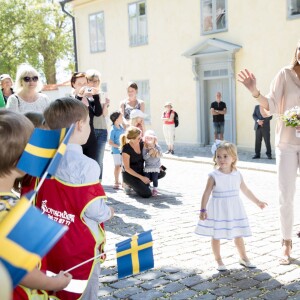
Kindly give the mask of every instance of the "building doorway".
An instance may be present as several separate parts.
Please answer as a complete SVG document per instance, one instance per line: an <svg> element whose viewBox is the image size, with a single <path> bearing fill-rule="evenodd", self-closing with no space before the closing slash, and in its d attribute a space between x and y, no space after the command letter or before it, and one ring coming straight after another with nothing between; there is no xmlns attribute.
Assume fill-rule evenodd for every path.
<svg viewBox="0 0 300 300"><path fill-rule="evenodd" d="M222 95L222 101L226 102L227 110L225 117L225 126L224 139L236 143L236 139L235 94L235 84L236 80L235 69L235 54L241 47L241 46L217 39L207 39L185 52L183 55L192 59L192 70L195 77L196 85L197 125L197 139L200 146L210 145L214 142L212 118L210 111L210 105L215 99L216 92L220 91Z"/></svg>
<svg viewBox="0 0 300 300"><path fill-rule="evenodd" d="M208 122L207 127L208 131L207 138L207 144L212 145L214 142L214 138L213 119L210 110L211 103L216 100L216 92L220 92L222 96L222 101L226 103L227 108L227 112L225 116L225 120L224 139L228 141L232 141L232 125L231 104L229 98L229 81L227 77L222 79L213 79L204 81L204 90L207 111L208 117Z"/></svg>

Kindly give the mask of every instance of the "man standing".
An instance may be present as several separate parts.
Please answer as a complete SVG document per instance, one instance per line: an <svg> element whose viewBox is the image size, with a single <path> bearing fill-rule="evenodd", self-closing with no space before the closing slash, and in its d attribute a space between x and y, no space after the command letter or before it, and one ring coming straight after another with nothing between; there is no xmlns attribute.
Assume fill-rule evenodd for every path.
<svg viewBox="0 0 300 300"><path fill-rule="evenodd" d="M224 115L225 115L227 111L226 104L225 102L221 101L222 97L220 92L216 92L216 101L212 102L211 105L211 113L213 117L214 132L214 136L215 140L220 139L218 140L223 140L224 138Z"/></svg>
<svg viewBox="0 0 300 300"><path fill-rule="evenodd" d="M265 143L266 149L266 154L268 158L268 159L272 159L271 149L270 138L270 121L272 118L272 116L269 116L264 109L260 105L256 105L254 109L253 116L253 118L255 122L254 128L255 132L255 155L251 158L255 159L259 159L261 154L261 148L262 140L263 138Z"/></svg>

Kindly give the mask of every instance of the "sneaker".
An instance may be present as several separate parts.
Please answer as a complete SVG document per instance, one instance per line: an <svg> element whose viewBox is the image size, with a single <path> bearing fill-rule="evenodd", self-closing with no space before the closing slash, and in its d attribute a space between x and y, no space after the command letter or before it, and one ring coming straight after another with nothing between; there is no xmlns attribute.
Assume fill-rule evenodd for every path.
<svg viewBox="0 0 300 300"><path fill-rule="evenodd" d="M254 159L260 159L260 156L259 155L255 155L251 158Z"/></svg>
<svg viewBox="0 0 300 300"><path fill-rule="evenodd" d="M171 150L170 152L173 156L174 154L174 150Z"/></svg>
<svg viewBox="0 0 300 300"><path fill-rule="evenodd" d="M170 152L170 150L169 150L165 152L165 154L169 154Z"/></svg>
<svg viewBox="0 0 300 300"><path fill-rule="evenodd" d="M153 189L152 194L153 198L154 197L158 196L158 194L157 190Z"/></svg>

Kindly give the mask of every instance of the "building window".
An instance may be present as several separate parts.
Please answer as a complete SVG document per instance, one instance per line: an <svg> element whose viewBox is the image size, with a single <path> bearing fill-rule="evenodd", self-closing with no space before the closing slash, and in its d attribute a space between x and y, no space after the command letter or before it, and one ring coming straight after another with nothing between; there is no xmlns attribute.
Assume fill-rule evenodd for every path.
<svg viewBox="0 0 300 300"><path fill-rule="evenodd" d="M202 34L209 34L217 32L226 31L227 29L227 5L226 0L201 0L201 30Z"/></svg>
<svg viewBox="0 0 300 300"><path fill-rule="evenodd" d="M129 40L130 46L137 46L147 44L148 40L147 25L146 2L146 1L140 1L132 3L131 2L128 6L129 24Z"/></svg>
<svg viewBox="0 0 300 300"><path fill-rule="evenodd" d="M89 15L89 24L90 44L90 49L91 53L105 51L105 44L104 23L104 14L103 12L99 12L94 14Z"/></svg>
<svg viewBox="0 0 300 300"><path fill-rule="evenodd" d="M287 12L288 10L288 18L299 18L300 16L300 0L288 0L287 3L288 7Z"/></svg>
<svg viewBox="0 0 300 300"><path fill-rule="evenodd" d="M138 91L137 98L143 100L145 103L145 114L147 114L147 118L146 116L145 121L146 124L150 124L151 119L150 110L150 95L149 80L132 80L137 84L138 88Z"/></svg>

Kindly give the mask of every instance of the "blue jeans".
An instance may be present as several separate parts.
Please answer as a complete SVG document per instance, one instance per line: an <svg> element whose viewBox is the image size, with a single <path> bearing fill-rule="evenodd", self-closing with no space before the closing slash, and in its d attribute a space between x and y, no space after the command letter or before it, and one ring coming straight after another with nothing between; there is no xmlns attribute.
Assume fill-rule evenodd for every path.
<svg viewBox="0 0 300 300"><path fill-rule="evenodd" d="M106 129L94 129L95 134L97 142L97 150L96 159L100 167L100 175L99 179L102 180L103 170L103 162L105 147L107 140L108 133Z"/></svg>
<svg viewBox="0 0 300 300"><path fill-rule="evenodd" d="M159 172L145 172L145 176L150 179L153 183L153 187L157 188L158 186L158 180Z"/></svg>

